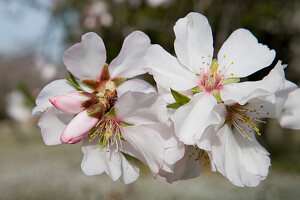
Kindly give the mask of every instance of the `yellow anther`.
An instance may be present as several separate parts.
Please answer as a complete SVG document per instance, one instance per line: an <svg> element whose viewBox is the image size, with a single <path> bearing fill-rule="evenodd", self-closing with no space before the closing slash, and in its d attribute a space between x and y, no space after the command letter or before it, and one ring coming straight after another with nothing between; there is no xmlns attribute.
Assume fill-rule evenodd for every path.
<svg viewBox="0 0 300 200"><path fill-rule="evenodd" d="M205 56L202 56L202 60L204 57Z"/></svg>
<svg viewBox="0 0 300 200"><path fill-rule="evenodd" d="M268 112L265 114L269 115L271 113Z"/></svg>
<svg viewBox="0 0 300 200"><path fill-rule="evenodd" d="M262 106L261 104L260 108L264 108L263 104Z"/></svg>
<svg viewBox="0 0 300 200"><path fill-rule="evenodd" d="M209 59L211 56L212 55L208 55Z"/></svg>
<svg viewBox="0 0 300 200"><path fill-rule="evenodd" d="M261 136L261 133L258 133L259 136Z"/></svg>
<svg viewBox="0 0 300 200"><path fill-rule="evenodd" d="M230 63L233 64L234 64L234 62Z"/></svg>
<svg viewBox="0 0 300 200"><path fill-rule="evenodd" d="M242 128L240 129L243 131L246 129Z"/></svg>
<svg viewBox="0 0 300 200"><path fill-rule="evenodd" d="M234 76L233 72L232 74L231 72L231 76Z"/></svg>
<svg viewBox="0 0 300 200"><path fill-rule="evenodd" d="M226 58L226 57L225 53L223 57Z"/></svg>

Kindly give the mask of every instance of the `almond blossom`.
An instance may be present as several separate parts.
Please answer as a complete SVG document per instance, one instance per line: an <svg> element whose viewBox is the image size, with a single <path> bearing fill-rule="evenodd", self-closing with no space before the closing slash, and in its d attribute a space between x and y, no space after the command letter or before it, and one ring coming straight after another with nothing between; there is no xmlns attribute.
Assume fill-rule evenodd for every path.
<svg viewBox="0 0 300 200"><path fill-rule="evenodd" d="M129 79L139 75L145 73L143 56L146 50L150 45L150 40L144 33L137 31L129 35L124 42L120 53L109 65L105 64L106 55L104 44L101 38L94 33L88 33L82 36L81 42L76 44L66 51L63 59L66 66L71 75L71 80L56 80L46 86L40 93L36 101L37 106L33 109L33 115L42 115L38 125L40 126L44 142L48 145L54 145L62 143L73 144L84 140L82 149L84 156L81 166L84 173L91 175L99 174L106 172L114 181L120 178L126 184L134 181L138 178L139 170L133 162L126 159L124 153L138 159L148 166L155 177L161 168L166 164L172 164L182 157L184 149L177 141L173 129L165 123L168 119L169 115L166 109L166 103L157 94L155 88L145 81L137 79ZM179 155L171 158L166 156L170 150Z"/></svg>
<svg viewBox="0 0 300 200"><path fill-rule="evenodd" d="M173 99L170 92L170 88L192 98L190 102L185 102L181 104L177 102L170 106L174 108L178 108L171 117L172 121L174 122L176 134L182 142L188 145L196 145L196 137L200 137L204 130L202 127L220 122L219 116L213 112L214 107L218 102L232 100L244 104L244 100L235 95L241 92L245 93L244 88L240 91L235 88L233 83L239 82L239 78L245 77L253 73L270 65L275 57L275 51L270 49L266 46L259 43L255 37L247 30L243 29L239 29L233 32L223 45L217 55L217 59L213 59L213 41L211 28L206 17L198 13L189 13L186 17L179 19L174 27L174 31L176 37L174 45L177 58L168 53L160 45L153 45L147 50L146 57L150 73L153 74L154 78L157 83L159 92L167 102L172 103ZM247 92L253 92L256 88L249 86ZM203 114L210 116L203 118Z"/></svg>
<svg viewBox="0 0 300 200"><path fill-rule="evenodd" d="M279 61L274 69L263 79L259 81L238 83L233 86L239 90L246 89L250 85L256 89L251 92L239 94L234 97L240 101L229 100L222 103L216 104L213 109L214 114L219 116L220 121L216 124L204 127L204 134L197 138L197 146L201 149L206 150L209 156L211 165L213 171L218 171L227 178L234 184L238 186L247 186L252 187L256 186L267 177L270 164L269 154L256 140L255 135L260 136L262 133L259 126L266 124L265 118L277 118L279 114L278 111L282 105L278 101L279 96L278 92L282 90L286 82L284 75L284 66Z"/></svg>

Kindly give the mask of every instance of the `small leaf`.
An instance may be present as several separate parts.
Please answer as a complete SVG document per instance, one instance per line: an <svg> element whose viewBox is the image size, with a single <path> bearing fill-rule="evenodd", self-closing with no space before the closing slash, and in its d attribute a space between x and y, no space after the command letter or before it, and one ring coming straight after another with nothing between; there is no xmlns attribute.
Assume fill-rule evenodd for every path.
<svg viewBox="0 0 300 200"><path fill-rule="evenodd" d="M68 71L69 75L70 75L70 79L66 79L69 83L75 87L78 91L84 91L78 83L72 73Z"/></svg>
<svg viewBox="0 0 300 200"><path fill-rule="evenodd" d="M169 108L176 109L180 107L185 104L187 103L181 102L174 102L176 103L169 104L165 107Z"/></svg>
<svg viewBox="0 0 300 200"><path fill-rule="evenodd" d="M188 103L190 100L190 98L176 91L171 88L171 92L173 97L174 97L175 101L178 102Z"/></svg>
<svg viewBox="0 0 300 200"><path fill-rule="evenodd" d="M228 78L224 81L223 81L222 85L226 85L232 83L236 83L240 81L240 79L236 77L234 78Z"/></svg>

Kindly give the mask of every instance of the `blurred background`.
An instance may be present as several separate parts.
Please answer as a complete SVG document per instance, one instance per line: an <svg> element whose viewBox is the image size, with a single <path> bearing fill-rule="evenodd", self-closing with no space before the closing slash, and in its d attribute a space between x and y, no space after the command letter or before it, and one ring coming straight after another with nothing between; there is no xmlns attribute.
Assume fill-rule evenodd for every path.
<svg viewBox="0 0 300 200"><path fill-rule="evenodd" d="M263 135L259 137L260 142L271 154L272 164L268 178L255 188L237 188L218 173L212 173L209 168L203 167L201 176L196 179L169 184L159 177L154 181L148 170L142 166L141 177L132 185L124 185L120 181L112 182L107 175L88 177L81 172L80 164L82 157L80 144L49 147L43 144L37 124L38 118L31 118L31 110L34 105L34 100L42 87L53 80L67 76L62 60L63 52L73 44L80 41L82 34L90 31L97 32L104 40L108 55L108 62L117 56L124 38L134 30L140 30L148 34L153 43L157 43L173 54L174 39L173 26L177 20L192 11L200 12L208 17L213 30L215 53L219 50L222 44L235 29L242 27L249 29L261 42L276 50L276 58L272 66L280 59L287 64L286 78L300 85L300 0L147 0L0 0L0 163L0 199L103 199L107 200L138 199L273 199L300 199L300 131L281 129L275 120L269 120L263 131ZM270 71L270 67L250 76L249 80L259 80ZM151 82L150 75L143 77Z"/></svg>

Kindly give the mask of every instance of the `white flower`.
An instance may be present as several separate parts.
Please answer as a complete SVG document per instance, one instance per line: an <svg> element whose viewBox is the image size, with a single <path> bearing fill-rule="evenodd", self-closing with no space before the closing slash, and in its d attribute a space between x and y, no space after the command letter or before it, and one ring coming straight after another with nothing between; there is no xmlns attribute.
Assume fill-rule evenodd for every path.
<svg viewBox="0 0 300 200"><path fill-rule="evenodd" d="M61 80L53 81L42 90L36 101L37 106L33 109L33 115L42 114L39 124L44 141L48 146L63 143L76 143L83 140L83 149L84 157L82 163L82 170L88 175L100 174L106 172L114 181L120 178L125 183L131 183L137 179L139 171L135 164L124 157L123 152L137 158L147 164L155 177L165 163L174 163L182 157L173 158L168 162L166 154L170 148L183 154L184 149L171 139L173 129L162 123L167 121L169 116L166 108L166 103L160 98L151 85L144 81L136 79L126 80L135 76L145 73L143 56L146 50L150 45L150 39L143 33L138 31L131 34L125 39L120 54L109 65L105 64L106 56L105 48L102 39L94 33L88 33L83 35L81 43L77 43L64 53L64 62L67 68L74 76L69 81ZM75 91L78 89L86 91Z"/></svg>
<svg viewBox="0 0 300 200"><path fill-rule="evenodd" d="M277 112L278 108L277 92L281 90L285 82L283 65L279 62L271 72L262 81L238 83L233 86L240 90L246 87L248 83L257 89L246 94L246 92L240 95L238 99L243 99L244 104L229 101L215 105L213 112L220 117L219 123L211 126L206 126L204 133L197 141L198 147L207 151L210 158L212 169L214 171L218 171L227 178L234 184L238 186L246 186L253 187L258 185L260 181L265 179L268 174L268 170L270 163L269 153L256 141L255 134L259 136L262 134L259 128L259 124L265 124L264 118L277 118L279 113Z"/></svg>
<svg viewBox="0 0 300 200"><path fill-rule="evenodd" d="M227 101L231 100L243 104L246 100L235 94L252 92L255 97L257 88L249 84L246 92L243 87L240 91L231 83L238 82L240 77L245 77L271 64L275 56L275 51L259 43L255 37L247 30L243 29L239 29L233 32L223 45L218 53L217 60L212 60L213 52L213 41L211 28L206 17L197 13L190 13L184 18L179 19L174 27L176 37L174 45L177 58L171 55L158 45L152 45L149 49L146 54L149 70L157 83L159 92L170 103L174 100L169 92L171 88L182 93L189 94L193 97L190 102L177 109L171 118L174 123L176 134L182 142L188 145L195 145L196 142L195 137L200 135L204 132L203 126L215 123L219 123L220 119L213 111L215 105L222 100ZM203 115L210 115L204 118ZM192 96L192 92L197 93Z"/></svg>

